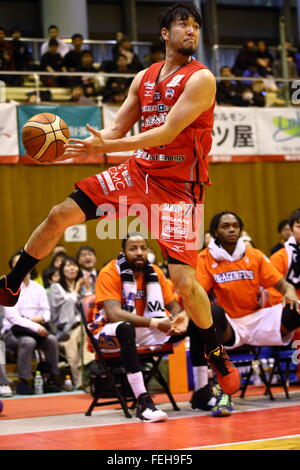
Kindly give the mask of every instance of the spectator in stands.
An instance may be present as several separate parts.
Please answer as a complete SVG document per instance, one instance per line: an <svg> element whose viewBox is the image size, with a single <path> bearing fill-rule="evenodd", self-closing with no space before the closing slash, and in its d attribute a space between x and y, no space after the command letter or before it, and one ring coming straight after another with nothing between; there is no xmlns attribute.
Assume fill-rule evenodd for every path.
<svg viewBox="0 0 300 470"><path fill-rule="evenodd" d="M93 55L91 51L89 50L84 50L81 55L79 71L84 72L91 72L93 73L98 72L99 69L93 64Z"/></svg>
<svg viewBox="0 0 300 470"><path fill-rule="evenodd" d="M82 85L77 85L73 87L71 91L71 97L69 101L70 102L75 104L90 105L95 105L95 101L94 101L86 96L85 95L84 93L85 91Z"/></svg>
<svg viewBox="0 0 300 470"><path fill-rule="evenodd" d="M246 245L240 238L243 227L243 223L239 216L231 212L225 211L217 214L213 217L210 226L212 238L207 248L199 253L197 262L196 275L198 281L207 292L212 292L215 300L212 310L217 330L226 348L231 349L245 344L261 346L289 344L292 336L291 332L300 325L300 301L293 286L286 281L281 273L275 268L261 251ZM262 288L268 288L272 286L281 293L288 304L284 307L281 302L268 308L262 308ZM223 401L223 409L230 414L232 407L230 397L224 394Z"/></svg>
<svg viewBox="0 0 300 470"><path fill-rule="evenodd" d="M80 348L81 336L79 303L81 299L80 293L84 284L88 288L86 280L82 275L80 271L80 267L76 260L70 257L66 257L60 267L60 278L58 282L52 283L49 289L48 294L51 310L51 322L56 329L56 336L65 353L66 359L70 366L74 387L78 389L82 386ZM92 355L85 350L85 358ZM86 361L90 362L95 357Z"/></svg>
<svg viewBox="0 0 300 470"><path fill-rule="evenodd" d="M90 246L81 246L77 252L76 258L81 270L82 274L86 279L89 287L83 286L81 293L83 295L90 295L95 293L95 286L98 273L96 268L97 260L95 249Z"/></svg>
<svg viewBox="0 0 300 470"><path fill-rule="evenodd" d="M288 283L290 283L296 290L298 296L300 299L300 208L299 208L292 212L288 222L291 232L291 234L287 241L285 241L283 248L279 249L271 256L270 261L284 277ZM272 305L282 301L282 296L273 289L269 289L270 303ZM299 326L297 320L294 324L294 330Z"/></svg>
<svg viewBox="0 0 300 470"><path fill-rule="evenodd" d="M95 78L94 74L100 70L93 63L93 53L89 50L84 50L82 53L79 71L85 73L91 73L91 75L89 76L77 77L78 81L77 83L83 86L85 90L85 96L90 98L97 95L98 88L98 84Z"/></svg>
<svg viewBox="0 0 300 470"><path fill-rule="evenodd" d="M56 250L62 248L58 245L53 251L52 253L53 256L49 265L43 272L42 275L43 280L45 280L49 278L49 273L50 273L55 269L59 269L62 263L65 259L67 256L66 252L62 250L58 251Z"/></svg>
<svg viewBox="0 0 300 470"><path fill-rule="evenodd" d="M111 77L107 80L105 88L102 93L103 93L103 102L123 102L126 98L129 87L132 79L123 77ZM124 55L119 55L114 65L110 66L110 72L123 73L134 73L134 70L128 66L126 58Z"/></svg>
<svg viewBox="0 0 300 470"><path fill-rule="evenodd" d="M9 42L5 40L6 33L4 28L0 27L0 70L5 71L11 71L15 70L15 66L12 46ZM9 85L13 85L15 81L15 77L12 75L1 75L1 80L5 82Z"/></svg>
<svg viewBox="0 0 300 470"><path fill-rule="evenodd" d="M295 62L297 70L298 76L300 76L300 43L298 43L297 51L295 53Z"/></svg>
<svg viewBox="0 0 300 470"><path fill-rule="evenodd" d="M256 64L258 67L259 74L264 77L268 76L269 75L273 75L273 70L272 66L274 59L271 53L269 52L268 47L265 41L261 40L257 42L257 49L255 53L256 60Z"/></svg>
<svg viewBox="0 0 300 470"><path fill-rule="evenodd" d="M94 320L90 325L91 330L100 343L102 350L106 349L120 351L122 361L127 373L127 377L137 401L137 418L147 422L165 420L168 416L156 407L146 390L135 344L143 345L160 344L168 342L176 343L189 335L190 339L190 349L195 387L191 402L193 408L209 409L218 400L214 397L206 395L207 375L203 378L202 369L202 362L198 360L201 353L198 349L198 344L202 344L202 336L201 331L188 317L178 302L171 286L160 268L147 262L148 251L146 241L140 234L129 234L122 240L122 250L117 258L108 263L100 272L96 282L96 301L100 311L96 308ZM168 315L168 311L173 317L171 321ZM155 308L149 307L156 304ZM210 405L206 402L211 400Z"/></svg>
<svg viewBox="0 0 300 470"><path fill-rule="evenodd" d="M121 73L135 73L135 68L130 65L128 65L126 56L122 54L121 54L119 55L118 55L114 63L114 65L112 69L112 72Z"/></svg>
<svg viewBox="0 0 300 470"><path fill-rule="evenodd" d="M5 344L0 335L0 397L11 397L12 395L12 391L10 386L10 382L6 375L5 365L6 363L6 355ZM0 332L2 329L4 314L4 307L0 307Z"/></svg>
<svg viewBox="0 0 300 470"><path fill-rule="evenodd" d="M262 80L253 82L251 86L247 86L243 87L241 94L242 102L242 106L256 106L261 107L265 106L266 102L266 92L264 83Z"/></svg>
<svg viewBox="0 0 300 470"><path fill-rule="evenodd" d="M76 72L79 71L81 64L81 58L83 51L83 37L81 34L77 33L72 36L72 41L73 49L68 52L64 57L63 59L64 65L68 71L72 72Z"/></svg>
<svg viewBox="0 0 300 470"><path fill-rule="evenodd" d="M250 65L243 71L242 76L245 77L257 78L261 78L261 76L258 70L258 66L255 64L251 64L253 65ZM242 83L243 85L247 85L251 86L253 82L254 81L247 80L243 80Z"/></svg>
<svg viewBox="0 0 300 470"><path fill-rule="evenodd" d="M278 224L277 228L277 232L279 236L279 243L276 244L271 250L271 255L273 254L284 247L285 242L288 241L289 238L292 234L291 228L287 219L282 219Z"/></svg>
<svg viewBox="0 0 300 470"><path fill-rule="evenodd" d="M41 56L45 54L49 49L49 42L51 39L55 39L58 43L58 48L57 52L59 53L61 57L65 56L69 50L69 46L64 41L59 38L59 30L57 26L55 25L50 25L48 28L48 40L43 43L41 47Z"/></svg>
<svg viewBox="0 0 300 470"><path fill-rule="evenodd" d="M57 39L49 39L49 50L42 55L41 60L41 70L49 72L66 72L67 70L63 64L63 60L61 56L58 52L58 47L59 45ZM46 82L48 86L62 86L66 85L66 77L54 77L48 76L43 78L43 82Z"/></svg>
<svg viewBox="0 0 300 470"><path fill-rule="evenodd" d="M287 40L285 42L285 47L287 56L288 78L295 78L299 75L297 73L296 58L295 53L292 49L293 47L291 41ZM276 59L273 63L273 73L275 77L283 77L283 71L282 66L281 53L280 49L279 49L276 54Z"/></svg>
<svg viewBox="0 0 300 470"><path fill-rule="evenodd" d="M140 61L139 57L135 54L134 53L132 49L132 44L130 40L128 38L124 37L118 44L117 48L114 52L114 60L116 63L116 60L119 55L123 55L125 56L127 60L127 64L130 68L136 72L140 71L144 68Z"/></svg>
<svg viewBox="0 0 300 470"><path fill-rule="evenodd" d="M52 101L52 94L50 90L39 90L39 93L36 92L38 91L31 91L26 93L27 98L27 102L31 104L39 104L42 102L48 102Z"/></svg>
<svg viewBox="0 0 300 470"><path fill-rule="evenodd" d="M163 61L165 57L165 53L163 44L160 42L155 42L151 45L149 54L144 58L144 67L147 68L154 63L158 62Z"/></svg>
<svg viewBox="0 0 300 470"><path fill-rule="evenodd" d="M17 70L21 71L28 70L34 70L35 66L32 55L29 49L27 44L23 41L21 41L22 31L18 28L14 28L12 31L12 39L11 44L13 51L15 65Z"/></svg>
<svg viewBox="0 0 300 470"><path fill-rule="evenodd" d="M220 76L228 78L228 80L222 80L218 82L217 87L217 93L216 97L218 105L225 105L240 106L244 104L241 97L241 88L237 81L234 80L234 76L229 66L223 66L220 70Z"/></svg>
<svg viewBox="0 0 300 470"><path fill-rule="evenodd" d="M116 45L112 47L112 56L115 57L119 55L119 47L120 43L123 39L124 37L124 33L119 31L119 32L116 33L115 41L116 39L117 43Z"/></svg>
<svg viewBox="0 0 300 470"><path fill-rule="evenodd" d="M122 104L125 100L127 98L128 88L123 89L122 85L121 87L117 86L115 88L111 89L106 89L103 94L103 102L106 103L110 103L118 105Z"/></svg>
<svg viewBox="0 0 300 470"><path fill-rule="evenodd" d="M60 276L59 269L53 266L44 271L43 276L43 283L44 287L46 290L50 287L52 283L57 282L55 283L59 282Z"/></svg>
<svg viewBox="0 0 300 470"><path fill-rule="evenodd" d="M233 73L237 76L242 76L244 71L251 66L256 64L256 54L255 45L254 41L250 40L245 43L245 44L238 54L233 67Z"/></svg>
<svg viewBox="0 0 300 470"><path fill-rule="evenodd" d="M67 252L65 246L62 244L57 244L52 251L51 254L52 260L56 254L59 253L63 252L66 256Z"/></svg>
<svg viewBox="0 0 300 470"><path fill-rule="evenodd" d="M40 349L44 352L46 361L50 364L52 375L44 385L44 391L45 393L62 391L58 385L58 378L59 374L58 365L58 344L55 336L49 333L48 324L50 317L50 309L46 293L43 287L34 281L30 280L29 273L25 278L22 285L22 293L15 307L4 307L5 316L2 331L5 343L7 348L17 352L18 373L19 381L17 385L17 393L25 395L34 393L31 380L32 376L32 361L33 353L36 348ZM14 253L9 263L11 268L15 265L22 251Z"/></svg>
<svg viewBox="0 0 300 470"><path fill-rule="evenodd" d="M5 366L5 344L0 338L0 391L0 397L7 398L12 396L13 394L10 384L11 383L8 379L6 375Z"/></svg>

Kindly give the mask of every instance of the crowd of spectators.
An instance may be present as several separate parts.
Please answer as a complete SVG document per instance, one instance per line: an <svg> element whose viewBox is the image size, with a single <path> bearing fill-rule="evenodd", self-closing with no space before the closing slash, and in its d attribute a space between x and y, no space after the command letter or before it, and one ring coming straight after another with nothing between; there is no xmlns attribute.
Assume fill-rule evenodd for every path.
<svg viewBox="0 0 300 470"><path fill-rule="evenodd" d="M75 33L71 38L71 44L59 38L59 28L55 25L50 25L48 29L48 39L41 45L39 62L34 62L32 53L25 41L21 41L22 33L20 29L13 29L11 39L6 40L7 34L4 29L0 27L0 70L33 72L38 71L67 73L63 76L41 75L41 85L49 89L47 96L40 97L41 101L51 101L51 87L67 87L72 89L71 102L87 104L94 104L100 95L105 102L119 103L125 101L132 78L110 77L103 83L95 77L96 72L134 74L153 63L164 59L164 51L162 43L154 43L150 48L149 52L144 59L139 57L134 53L132 42L120 32L116 36L117 44L111 48L111 60L104 60L100 63L95 63L93 52L84 45L84 37L79 33ZM2 80L9 86L21 86L24 82L24 75L10 75L1 75ZM36 103L38 98L35 92L28 95L28 102ZM68 72L82 74L86 74L68 76ZM89 101L85 100L85 96Z"/></svg>
<svg viewBox="0 0 300 470"><path fill-rule="evenodd" d="M160 42L154 42L145 57L140 57L134 53L131 41L120 32L116 36L117 44L111 48L111 60L104 60L100 63L95 63L93 52L84 45L84 38L80 33L76 33L72 36L70 44L59 37L59 28L55 25L50 25L48 29L48 39L41 45L39 62L34 62L32 54L26 42L21 41L22 33L18 27L11 32L11 40L4 40L7 35L4 29L0 27L0 70L14 71L33 71L85 73L92 74L81 76L41 76L42 85L49 88L48 100L51 101L51 87L61 87L76 88L70 101L78 103L93 104L100 95L104 102L122 103L126 97L132 78L112 77L103 82L95 79L95 73L99 72L123 74L134 74L156 62L164 60L164 48ZM272 92L275 97L270 104L284 104L283 97L283 84L275 80L283 76L280 47L273 54L264 40L254 41L248 40L237 54L234 62L231 66L226 65L221 68L220 75L224 80L218 80L217 103L221 105L248 106L257 106L264 107L267 103L267 94ZM285 44L287 59L288 78L297 78L300 73L300 52L296 51L291 42L287 40ZM24 76L10 74L0 77L10 86L18 86L23 84ZM37 98L32 95L28 98L28 102L36 102ZM235 80L236 77L244 77L244 80ZM90 102L83 100L84 95Z"/></svg>
<svg viewBox="0 0 300 470"><path fill-rule="evenodd" d="M274 55L270 51L266 42L262 40L258 41L256 45L254 41L248 40L238 53L232 66L225 65L220 70L220 76L225 78L218 81L217 96L217 103L221 105L246 106L257 106L262 107L267 104L266 97L268 93L273 93L275 98L272 103L275 104L284 104L283 97L283 84L276 80L283 77L281 54L279 47ZM288 39L285 44L288 78L292 79L299 76L300 68L300 52L295 52L291 42ZM245 80L235 80L238 78L245 77Z"/></svg>

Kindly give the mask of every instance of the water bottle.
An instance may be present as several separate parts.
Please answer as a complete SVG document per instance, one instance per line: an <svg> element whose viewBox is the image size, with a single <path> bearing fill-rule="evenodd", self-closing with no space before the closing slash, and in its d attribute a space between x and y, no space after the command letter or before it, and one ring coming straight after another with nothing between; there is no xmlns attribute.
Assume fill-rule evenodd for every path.
<svg viewBox="0 0 300 470"><path fill-rule="evenodd" d="M69 375L66 375L64 383L64 390L67 391L72 391L73 389L73 385L71 379Z"/></svg>
<svg viewBox="0 0 300 470"><path fill-rule="evenodd" d="M40 371L36 371L35 377L34 380L34 393L38 395L39 394L43 394L43 379Z"/></svg>
<svg viewBox="0 0 300 470"><path fill-rule="evenodd" d="M0 80L0 103L5 103L6 101L6 86L4 81Z"/></svg>

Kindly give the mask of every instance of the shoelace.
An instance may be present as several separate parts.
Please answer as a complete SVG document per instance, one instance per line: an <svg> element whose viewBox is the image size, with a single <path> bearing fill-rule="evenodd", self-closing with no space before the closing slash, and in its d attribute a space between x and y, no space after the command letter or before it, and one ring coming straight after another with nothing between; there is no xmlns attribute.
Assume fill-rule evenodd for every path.
<svg viewBox="0 0 300 470"><path fill-rule="evenodd" d="M222 393L218 400L216 404L216 407L221 407L223 406L227 407L231 407L231 399L229 395Z"/></svg>
<svg viewBox="0 0 300 470"><path fill-rule="evenodd" d="M216 367L217 371L221 373L222 376L225 376L229 374L229 370L226 366L226 361L231 363L230 359L223 356L223 352L218 356L212 353L208 360Z"/></svg>

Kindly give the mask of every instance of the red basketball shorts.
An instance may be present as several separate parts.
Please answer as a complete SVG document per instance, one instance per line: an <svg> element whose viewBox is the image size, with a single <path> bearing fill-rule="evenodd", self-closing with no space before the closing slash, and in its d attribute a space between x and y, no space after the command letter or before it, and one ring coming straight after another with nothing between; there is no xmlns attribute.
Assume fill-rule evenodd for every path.
<svg viewBox="0 0 300 470"><path fill-rule="evenodd" d="M201 196L197 201L190 191L191 184L179 181L173 181L144 173L136 163L133 157L124 163L77 182L75 186L84 192L97 206L97 216L109 219L117 217L122 219L128 216L138 216L144 230L140 232L146 237L150 237L157 240L166 259L171 257L189 265L195 267L201 237L203 210L204 187L201 187Z"/></svg>

